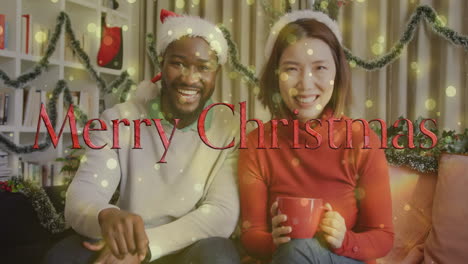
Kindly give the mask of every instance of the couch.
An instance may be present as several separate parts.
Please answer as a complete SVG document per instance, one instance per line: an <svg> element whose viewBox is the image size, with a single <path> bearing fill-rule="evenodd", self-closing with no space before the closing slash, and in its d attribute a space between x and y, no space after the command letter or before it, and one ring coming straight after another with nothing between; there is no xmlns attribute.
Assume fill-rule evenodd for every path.
<svg viewBox="0 0 468 264"><path fill-rule="evenodd" d="M390 179L393 207L393 218L395 233L394 247L387 256L378 260L378 264L392 264L396 263L411 264L433 263L448 264L468 263L468 229L465 225L468 215L468 155L453 155L443 154L440 160L438 173L422 173L403 167L390 166ZM37 217L29 201L24 195L17 193L0 193L0 247L2 251L0 258L0 263L40 263L40 259L52 244L74 231L68 230L60 234L52 235L39 224ZM61 194L64 190L63 186L45 188L46 192L58 211L63 211L63 206Z"/></svg>
<svg viewBox="0 0 468 264"><path fill-rule="evenodd" d="M434 263L445 264L455 264L468 263L468 229L465 224L468 219L468 155L443 154L440 159L438 173L421 173L407 168L390 166L390 175L393 209L393 219L395 235L394 246L390 253L385 257L378 260L379 264L395 263L410 264Z"/></svg>

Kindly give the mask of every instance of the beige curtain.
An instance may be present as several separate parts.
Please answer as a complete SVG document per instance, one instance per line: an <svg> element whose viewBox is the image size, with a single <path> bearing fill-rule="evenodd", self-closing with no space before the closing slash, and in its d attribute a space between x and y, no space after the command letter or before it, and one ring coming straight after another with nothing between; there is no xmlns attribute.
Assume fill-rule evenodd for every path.
<svg viewBox="0 0 468 264"><path fill-rule="evenodd" d="M399 59L382 69L370 72L357 67L352 68L352 80L353 102L346 114L352 117L369 119L380 118L392 123L401 115L413 120L420 116L437 119L439 129L452 129L461 131L467 127L468 116L466 102L468 102L468 53L461 47L455 46L433 32L425 22L418 26L414 40L407 46ZM468 0L352 0L340 10L338 20L343 33L343 45L362 58L374 58L385 53L400 37L412 13L419 4L427 4L433 7L447 26L463 34L468 35ZM201 16L215 23L223 23L230 30L239 50L241 62L259 72L264 61L263 50L270 26L270 21L259 0L146 0L141 4L140 29L142 39L149 32L156 33L160 24L159 11L163 8L177 12ZM237 105L242 101L247 101L249 118L269 119L269 114L254 97L255 89L246 84L237 73L227 64L223 69L214 96L214 100L229 102ZM271 5L277 10L290 6L293 10L309 8L312 0L271 0ZM144 78L148 79L155 74L142 45L140 57L141 65L144 69Z"/></svg>

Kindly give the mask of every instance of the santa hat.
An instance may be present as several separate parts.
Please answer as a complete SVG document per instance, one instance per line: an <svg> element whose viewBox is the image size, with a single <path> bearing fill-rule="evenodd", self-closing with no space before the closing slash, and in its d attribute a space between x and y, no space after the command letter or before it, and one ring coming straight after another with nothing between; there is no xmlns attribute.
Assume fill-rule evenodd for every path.
<svg viewBox="0 0 468 264"><path fill-rule="evenodd" d="M172 42L177 40L184 36L196 37L200 37L207 41L212 49L216 52L219 64L223 64L227 62L228 52L228 47L227 42L221 30L215 25L199 17L193 16L182 16L168 10L162 9L160 13L160 19L162 23L160 30L158 29L156 50L158 55L162 55L166 49ZM138 87L136 95L137 97L146 101L157 96L158 90L155 84L157 82L161 79L161 72L151 79L151 82L147 81L143 81Z"/></svg>
<svg viewBox="0 0 468 264"><path fill-rule="evenodd" d="M318 11L306 10L300 10L288 13L283 16L276 22L272 28L266 44L265 51L265 56L267 60L270 57L275 43L279 34L284 27L289 24L298 20L303 19L312 19L322 23L326 25L333 33L341 44L342 38L341 33L339 29L338 24L327 15L323 13Z"/></svg>
<svg viewBox="0 0 468 264"><path fill-rule="evenodd" d="M221 30L215 25L199 17L193 16L181 16L167 10L162 9L160 17L162 24L161 28L158 32L157 37L157 45L156 47L157 53L161 55L172 42L179 39L184 36L196 37L200 37L207 41L210 45L211 49L215 51L218 57L218 61L221 65L227 62L228 47L227 42Z"/></svg>

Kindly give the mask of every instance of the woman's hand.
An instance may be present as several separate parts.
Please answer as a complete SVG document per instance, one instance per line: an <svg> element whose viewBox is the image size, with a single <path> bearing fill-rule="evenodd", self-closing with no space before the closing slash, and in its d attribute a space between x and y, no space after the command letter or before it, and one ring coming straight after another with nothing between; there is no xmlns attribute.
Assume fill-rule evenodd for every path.
<svg viewBox="0 0 468 264"><path fill-rule="evenodd" d="M320 224L320 229L324 232L324 236L327 242L334 248L341 248L347 230L344 218L337 212L332 210L331 204L327 203L325 205L327 212L325 212Z"/></svg>
<svg viewBox="0 0 468 264"><path fill-rule="evenodd" d="M283 235L289 234L292 230L293 229L289 226L281 226L280 224L285 221L287 220L287 216L283 214L278 215L277 212L278 206L278 202L275 201L272 205L270 211L272 216L272 233L273 241L276 246L278 246L281 244L286 243L290 241L290 237Z"/></svg>

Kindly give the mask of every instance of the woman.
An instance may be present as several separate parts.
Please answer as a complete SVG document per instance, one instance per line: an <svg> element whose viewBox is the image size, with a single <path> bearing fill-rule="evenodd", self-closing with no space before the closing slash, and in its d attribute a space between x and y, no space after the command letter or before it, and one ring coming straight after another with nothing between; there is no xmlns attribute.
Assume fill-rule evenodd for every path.
<svg viewBox="0 0 468 264"><path fill-rule="evenodd" d="M374 133L370 133L370 149L363 149L363 132L360 123L353 123L351 135L353 148L346 148L346 125L343 119L350 119L342 115L349 95L350 78L348 65L340 43L341 37L336 23L323 13L310 11L296 11L283 16L274 26L267 43L266 54L268 60L260 79L260 100L271 112L274 118L284 120L266 124L264 141L268 146L262 150L258 148L259 130L252 131L247 138L247 149L241 150L239 161L239 181L241 201L242 234L241 241L250 256L275 263L375 263L375 259L385 256L393 245L393 231L391 213L391 203L387 163L383 150L379 148L379 139ZM282 226L288 215L277 214L278 203L274 201L280 196L319 198L324 200L327 209L319 223L319 232L311 239L292 239L288 236L292 227ZM293 120L299 120L299 129L295 129ZM321 136L312 136L311 130L315 131Z"/></svg>

